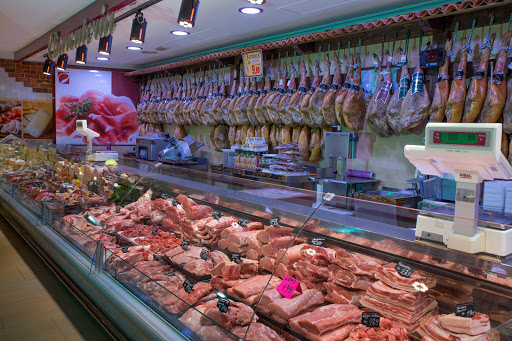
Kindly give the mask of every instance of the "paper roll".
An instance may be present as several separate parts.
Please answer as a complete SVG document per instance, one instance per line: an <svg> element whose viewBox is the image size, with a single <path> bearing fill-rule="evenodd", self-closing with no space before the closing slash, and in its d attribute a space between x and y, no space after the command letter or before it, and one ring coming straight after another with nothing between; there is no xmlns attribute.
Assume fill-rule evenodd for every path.
<svg viewBox="0 0 512 341"><path fill-rule="evenodd" d="M346 172L347 177L348 176L362 178L371 179L375 179L376 175L374 172L364 171L348 169Z"/></svg>
<svg viewBox="0 0 512 341"><path fill-rule="evenodd" d="M44 110L40 109L38 111L23 132L30 135L38 139L48 126L51 121L51 114Z"/></svg>

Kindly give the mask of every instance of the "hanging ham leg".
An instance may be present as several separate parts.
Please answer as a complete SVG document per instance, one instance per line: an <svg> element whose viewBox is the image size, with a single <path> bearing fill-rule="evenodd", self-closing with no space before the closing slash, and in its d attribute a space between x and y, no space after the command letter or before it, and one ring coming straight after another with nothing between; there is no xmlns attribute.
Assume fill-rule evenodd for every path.
<svg viewBox="0 0 512 341"><path fill-rule="evenodd" d="M322 112L322 105L331 83L330 66L329 53L326 51L324 59L324 73L321 84L319 86L312 95L311 100L309 106L309 113L311 117L314 127L323 127L327 126L327 123ZM333 123L336 124L337 122Z"/></svg>
<svg viewBox="0 0 512 341"><path fill-rule="evenodd" d="M492 34L489 38L489 42L490 46L487 46L484 50L479 67L471 81L466 97L464 114L462 122L469 123L474 122L480 113L482 107L485 100L487 89L487 85L488 81L487 76L490 55L495 38L495 34Z"/></svg>
<svg viewBox="0 0 512 341"><path fill-rule="evenodd" d="M278 108L280 102L286 91L287 86L286 85L286 76L288 72L287 69L286 62L283 61L280 74L277 76L279 77L277 90L270 96L267 102L267 109L268 115L271 121L275 124L282 124L282 122ZM281 64L279 60L278 69Z"/></svg>
<svg viewBox="0 0 512 341"><path fill-rule="evenodd" d="M248 108L249 102L256 91L256 82L255 78L251 78L249 88L246 94L241 98L240 99L237 104L236 111L237 114L243 124L252 124L248 116Z"/></svg>
<svg viewBox="0 0 512 341"><path fill-rule="evenodd" d="M263 79L261 78L256 84L256 89L253 93L249 100L247 107L247 115L251 124L254 126L260 126L261 124L256 117L255 106L258 99L261 94L261 91L263 87Z"/></svg>
<svg viewBox="0 0 512 341"><path fill-rule="evenodd" d="M220 109L223 119L227 124L231 126L236 125L236 122L234 122L228 112L229 105L231 102L235 97L237 89L237 74L236 69L233 73L233 83L231 87L231 91L229 96L224 99L220 105Z"/></svg>
<svg viewBox="0 0 512 341"><path fill-rule="evenodd" d="M507 134L512 134L512 77L508 79L507 88L507 100L504 107L503 114L503 131Z"/></svg>
<svg viewBox="0 0 512 341"><path fill-rule="evenodd" d="M228 135L228 139L230 144L230 146L232 146L236 144L236 129L237 127L233 125L229 127Z"/></svg>
<svg viewBox="0 0 512 341"><path fill-rule="evenodd" d="M264 125L269 124L269 120L267 118L266 108L264 107L264 103L266 102L268 94L271 89L271 71L272 69L270 68L268 73L265 79L265 84L264 88L261 92L255 104L255 114L258 121L261 125Z"/></svg>
<svg viewBox="0 0 512 341"><path fill-rule="evenodd" d="M507 85L504 79L506 68L507 50L502 48L509 46L512 35L512 31L508 31L503 35L502 42L502 47L499 52L497 57L496 66L492 78L489 89L488 89L485 101L479 117L479 122L486 123L493 123L497 122L502 113L506 100Z"/></svg>
<svg viewBox="0 0 512 341"><path fill-rule="evenodd" d="M366 104L361 84L361 60L358 52L355 56L355 62L357 66L354 72L354 77L353 84L343 103L343 114L344 120L348 128L357 131L361 131L364 127L366 108Z"/></svg>
<svg viewBox="0 0 512 341"><path fill-rule="evenodd" d="M428 118L430 106L430 97L424 81L424 74L419 64L418 65L413 73L411 86L406 95L403 102L400 117L400 134L409 134L416 128L423 124L426 120ZM429 44L427 44L425 49L429 49Z"/></svg>
<svg viewBox="0 0 512 341"><path fill-rule="evenodd" d="M310 74L314 75L312 84L302 101L300 106L300 110L303 116L304 122L310 127L314 126L311 116L309 112L309 107L312 95L316 90L320 84L320 69L319 62L317 59L314 69L312 63L309 59L309 54L308 57L310 70Z"/></svg>
<svg viewBox="0 0 512 341"><path fill-rule="evenodd" d="M217 122L224 124L228 124L229 123L224 120L224 116L223 113L221 109L221 106L226 97L226 89L227 84L225 80L224 75L222 80L221 85L213 104L212 109L212 114Z"/></svg>
<svg viewBox="0 0 512 341"><path fill-rule="evenodd" d="M399 87L396 92L392 96L388 105L386 109L386 118L389 126L397 136L400 134L401 127L400 125L402 104L407 93L410 87L411 82L408 69L406 61L403 66L402 64ZM404 51L399 47L400 60L406 60ZM446 93L446 100L448 96L448 90Z"/></svg>
<svg viewBox="0 0 512 341"><path fill-rule="evenodd" d="M270 127L267 125L265 125L261 127L260 132L260 136L265 139L265 143L270 144Z"/></svg>
<svg viewBox="0 0 512 341"><path fill-rule="evenodd" d="M449 95L449 70L450 56L446 55L443 65L440 68L439 73L435 87L432 103L430 109L430 116L429 120L432 122L443 122L445 117L445 113ZM451 51L452 47L452 40L448 38L445 48L446 52Z"/></svg>
<svg viewBox="0 0 512 341"><path fill-rule="evenodd" d="M466 96L466 83L465 79L467 63L468 49L462 52L460 61L458 69L454 79L453 79L448 100L446 108L446 114L447 122L452 123L459 123L461 122L464 109L464 103Z"/></svg>
<svg viewBox="0 0 512 341"><path fill-rule="evenodd" d="M296 125L292 118L291 112L289 111L289 107L291 99L295 94L297 86L296 85L296 79L295 74L296 68L292 59L290 63L290 78L288 84L288 88L285 93L282 97L279 103L278 108L281 120L284 124L291 127Z"/></svg>
<svg viewBox="0 0 512 341"><path fill-rule="evenodd" d="M312 161L316 161L319 159L321 152L321 129L313 129L311 130L309 150L311 154L309 160Z"/></svg>
<svg viewBox="0 0 512 341"><path fill-rule="evenodd" d="M343 111L343 104L346 97L352 86L353 78L353 57L350 53L347 59L348 69L345 80L342 86L338 92L335 101L335 112L338 123L346 127L346 123L344 119L342 111Z"/></svg>
<svg viewBox="0 0 512 341"><path fill-rule="evenodd" d="M338 121L335 110L335 104L337 96L338 90L340 86L342 76L341 73L341 68L342 64L339 59L339 55L335 53L334 57L335 67L335 72L332 84L329 89L325 95L322 105L322 111L325 122L330 126L334 126L340 124Z"/></svg>
<svg viewBox="0 0 512 341"><path fill-rule="evenodd" d="M300 107L301 103L307 92L307 70L303 57L302 59L301 68L300 73L301 71L301 76L299 86L297 91L293 95L290 100L288 107L292 120L295 125L302 126L305 124L303 116L300 111Z"/></svg>
<svg viewBox="0 0 512 341"><path fill-rule="evenodd" d="M298 145L303 148L299 150L302 152L303 159L305 160L309 159L309 155L310 135L310 130L308 126L303 126L301 130L301 132L299 136L299 140Z"/></svg>
<svg viewBox="0 0 512 341"><path fill-rule="evenodd" d="M298 126L296 126L292 128L292 143L298 144L299 143L299 139L301 131L302 131L302 127Z"/></svg>
<svg viewBox="0 0 512 341"><path fill-rule="evenodd" d="M386 109L391 97L392 83L390 55L388 50L385 52L386 66L386 71L382 72L377 81L376 91L370 102L367 112L366 120L371 129L380 137L388 137L392 135L393 131L389 126L386 115ZM374 53L374 58L378 63L378 57Z"/></svg>

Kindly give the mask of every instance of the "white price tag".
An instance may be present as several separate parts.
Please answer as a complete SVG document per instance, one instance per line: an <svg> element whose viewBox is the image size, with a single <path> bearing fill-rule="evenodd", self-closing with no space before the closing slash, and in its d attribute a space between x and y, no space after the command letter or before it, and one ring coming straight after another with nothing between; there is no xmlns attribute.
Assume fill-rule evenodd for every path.
<svg viewBox="0 0 512 341"><path fill-rule="evenodd" d="M328 193L324 195L323 199L327 201L333 200L331 199L334 198L335 194L333 193Z"/></svg>

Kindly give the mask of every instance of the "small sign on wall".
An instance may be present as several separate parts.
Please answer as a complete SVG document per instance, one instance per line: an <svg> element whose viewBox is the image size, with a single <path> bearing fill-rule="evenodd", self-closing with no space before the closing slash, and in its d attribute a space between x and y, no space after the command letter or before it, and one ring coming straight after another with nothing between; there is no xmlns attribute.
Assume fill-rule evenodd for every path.
<svg viewBox="0 0 512 341"><path fill-rule="evenodd" d="M263 77L263 61L262 50L257 50L249 52L242 53L244 68L245 77Z"/></svg>

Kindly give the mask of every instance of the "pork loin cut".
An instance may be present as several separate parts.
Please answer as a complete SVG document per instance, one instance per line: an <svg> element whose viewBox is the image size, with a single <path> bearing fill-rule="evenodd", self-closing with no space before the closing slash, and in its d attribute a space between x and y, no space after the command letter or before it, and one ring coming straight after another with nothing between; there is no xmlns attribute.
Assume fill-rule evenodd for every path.
<svg viewBox="0 0 512 341"><path fill-rule="evenodd" d="M286 298L279 299L274 301L267 306L272 315L276 315L287 321L291 318L305 311L310 308L324 303L324 299L323 294L319 291L315 289L308 289L301 294L294 297L290 299Z"/></svg>
<svg viewBox="0 0 512 341"><path fill-rule="evenodd" d="M253 295L261 293L269 281L270 280L267 290L275 288L281 283L281 279L273 277L271 280L271 275L263 275L259 276L255 276L247 280L242 282L238 285L233 288L233 292L240 297L246 298Z"/></svg>
<svg viewBox="0 0 512 341"><path fill-rule="evenodd" d="M360 275L364 275L373 278L375 273L380 267L384 262L375 258L360 254L350 253L341 249L337 251L337 255L335 263L345 269L348 270L354 274Z"/></svg>
<svg viewBox="0 0 512 341"><path fill-rule="evenodd" d="M332 304L330 305L324 306L307 313L301 315L293 319L299 326L309 332L317 335L321 335L335 329L348 324L361 323L362 313L355 305L348 305Z"/></svg>
<svg viewBox="0 0 512 341"><path fill-rule="evenodd" d="M328 267L332 270L332 274L328 281L348 288L363 290L366 290L376 281L366 276L362 276L356 275L350 271L344 269L337 265L334 264Z"/></svg>
<svg viewBox="0 0 512 341"><path fill-rule="evenodd" d="M437 281L433 278L425 277L416 272L409 278L401 276L394 268L382 268L375 274L375 278L381 280L388 285L393 288L415 293L419 290L415 287L415 283L421 284L422 287L430 289L435 287Z"/></svg>
<svg viewBox="0 0 512 341"><path fill-rule="evenodd" d="M327 291L327 294L325 298L326 301L336 304L348 304L359 305L361 297L365 295L365 291L361 290L348 290L340 286L330 282L323 283Z"/></svg>
<svg viewBox="0 0 512 341"><path fill-rule="evenodd" d="M345 340L353 330L356 326L356 324L347 324L339 328L333 330L322 335L319 335L312 333L301 327L297 323L290 321L289 325L291 330L306 337L308 340L317 341L336 341Z"/></svg>
<svg viewBox="0 0 512 341"><path fill-rule="evenodd" d="M213 324L212 320L226 329L231 330L234 326L238 325L243 326L247 325L251 322L251 318L253 314L253 310L245 304L233 301L230 301L229 309L224 314L219 310L216 305L207 308L204 312L204 314L201 318L201 323L206 325ZM258 316L255 316L256 321Z"/></svg>
<svg viewBox="0 0 512 341"><path fill-rule="evenodd" d="M457 316L453 313L448 315L440 315L438 320L442 327L454 333L468 334L473 336L485 333L490 330L490 324L488 315L480 313L476 313L474 317L463 317Z"/></svg>

